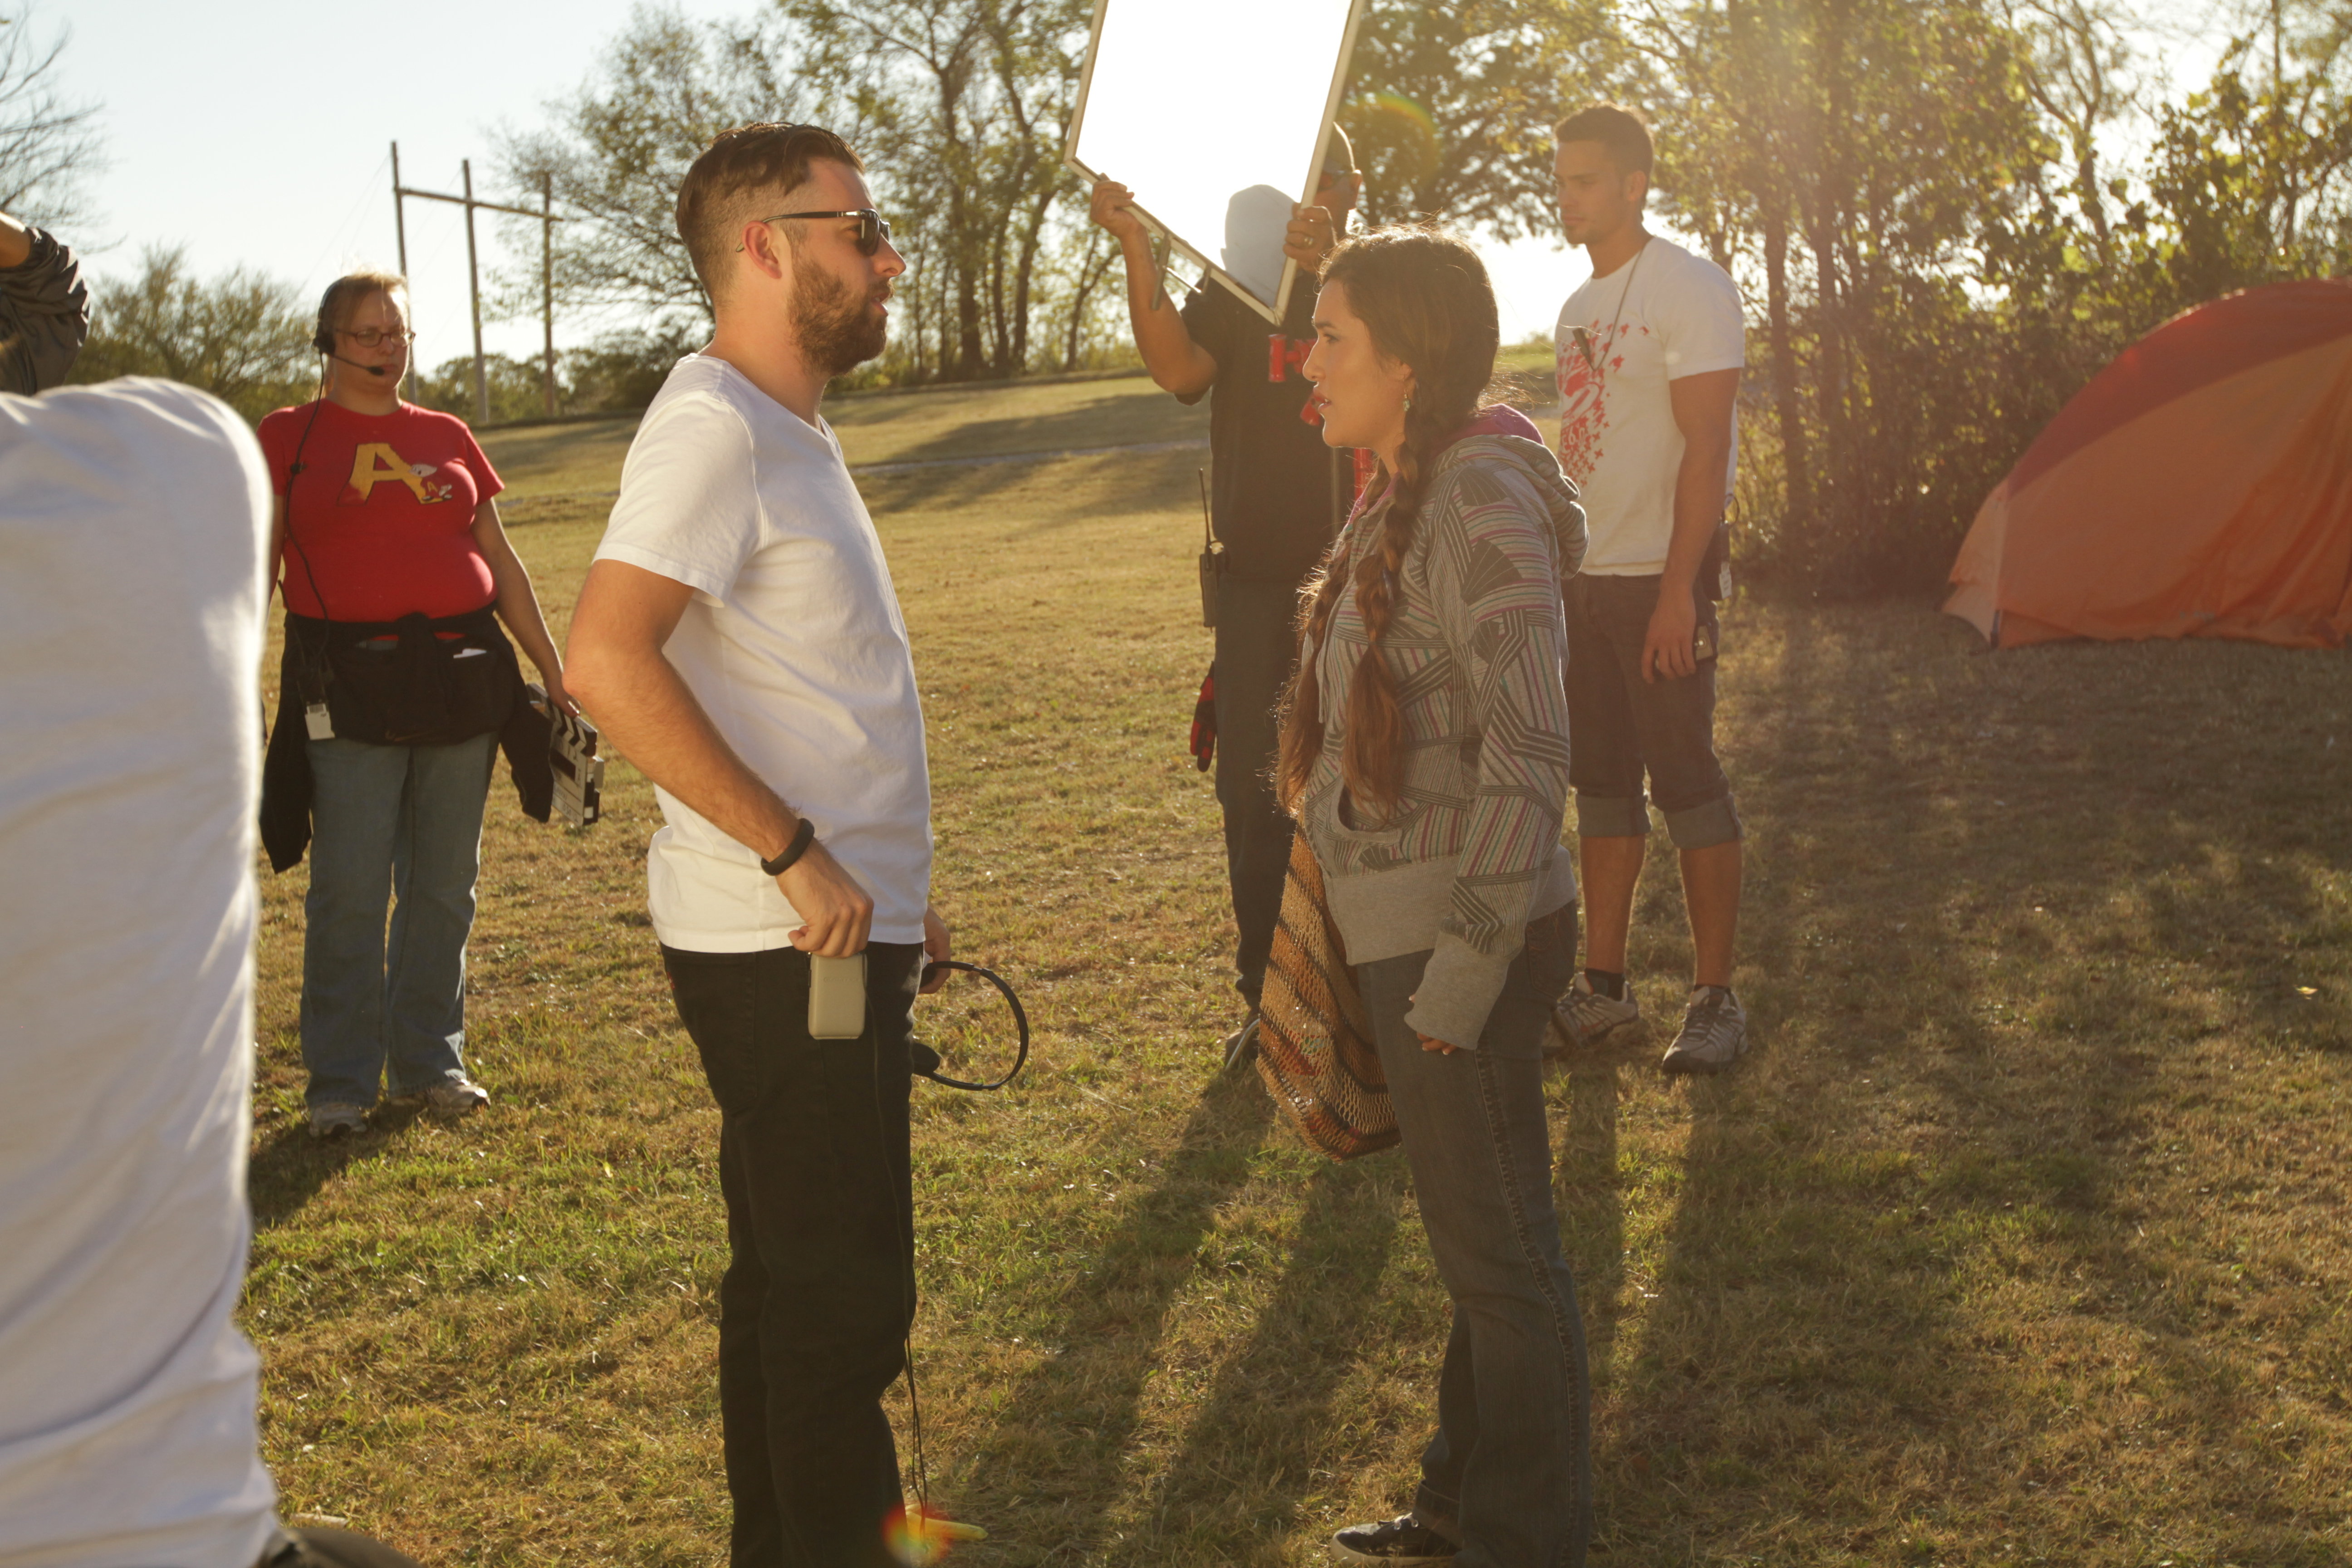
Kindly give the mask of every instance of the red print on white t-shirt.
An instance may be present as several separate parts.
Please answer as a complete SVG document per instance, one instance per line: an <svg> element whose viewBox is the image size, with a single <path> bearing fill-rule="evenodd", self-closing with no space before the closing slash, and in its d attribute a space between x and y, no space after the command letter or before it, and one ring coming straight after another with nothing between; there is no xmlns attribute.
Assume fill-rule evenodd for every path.
<svg viewBox="0 0 2352 1568"><path fill-rule="evenodd" d="M1561 403L1559 457L1566 476L1581 487L1589 479L1602 455L1601 437L1608 426L1605 394L1607 375L1596 362L1601 357L1597 346L1604 330L1598 321L1572 331L1556 351L1556 380ZM1622 368L1622 353L1611 354L1608 371ZM1621 325L1617 331L1621 339L1625 329Z"/></svg>

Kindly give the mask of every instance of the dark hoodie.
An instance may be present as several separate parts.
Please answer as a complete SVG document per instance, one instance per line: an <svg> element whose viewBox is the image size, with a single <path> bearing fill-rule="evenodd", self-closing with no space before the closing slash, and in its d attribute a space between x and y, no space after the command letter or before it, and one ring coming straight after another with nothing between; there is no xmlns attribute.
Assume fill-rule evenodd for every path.
<svg viewBox="0 0 2352 1568"><path fill-rule="evenodd" d="M1369 640L1352 589L1340 593L1323 648L1302 650L1316 658L1325 741L1301 803L1300 819L1323 873L1327 897L1351 964L1434 949L1407 1022L1422 1035L1475 1047L1529 922L1577 896L1572 861L1558 846L1570 784L1561 584L1580 568L1586 535L1576 491L1531 423L1512 409L1484 413L1442 448L1432 468L1382 650L1400 690L1405 732L1403 781L1396 814L1384 823L1347 795L1340 771L1348 694ZM1334 569L1350 575L1360 552L1376 550L1391 500L1385 493L1352 520L1335 547Z"/></svg>
<svg viewBox="0 0 2352 1568"><path fill-rule="evenodd" d="M74 254L44 230L33 229L31 256L18 267L0 268L0 390L27 395L63 384L88 335L89 317L88 290L80 281Z"/></svg>

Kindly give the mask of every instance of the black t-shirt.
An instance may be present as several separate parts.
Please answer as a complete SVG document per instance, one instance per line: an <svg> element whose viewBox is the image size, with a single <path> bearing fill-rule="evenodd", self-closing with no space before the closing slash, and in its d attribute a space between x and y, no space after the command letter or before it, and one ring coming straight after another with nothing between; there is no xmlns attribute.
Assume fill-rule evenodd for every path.
<svg viewBox="0 0 2352 1568"><path fill-rule="evenodd" d="M1282 331L1214 280L1204 277L1181 311L1191 337L1218 363L1211 390L1212 512L1215 536L1223 543L1226 573L1240 581L1297 584L1318 563L1345 514L1352 461L1348 453L1325 447L1319 425L1302 417L1312 389L1301 371L1313 342L1314 280L1302 277L1293 288Z"/></svg>

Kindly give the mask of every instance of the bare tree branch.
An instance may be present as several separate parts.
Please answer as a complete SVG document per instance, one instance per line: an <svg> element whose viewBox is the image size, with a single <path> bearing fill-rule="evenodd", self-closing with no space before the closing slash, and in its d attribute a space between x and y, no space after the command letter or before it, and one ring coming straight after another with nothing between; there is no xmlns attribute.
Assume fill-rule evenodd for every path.
<svg viewBox="0 0 2352 1568"><path fill-rule="evenodd" d="M46 44L34 37L32 7L27 5L0 10L0 208L23 221L51 229L87 218L87 178L104 167L103 141L95 122L98 104L66 98L58 80L58 64L70 38L70 29L61 27Z"/></svg>

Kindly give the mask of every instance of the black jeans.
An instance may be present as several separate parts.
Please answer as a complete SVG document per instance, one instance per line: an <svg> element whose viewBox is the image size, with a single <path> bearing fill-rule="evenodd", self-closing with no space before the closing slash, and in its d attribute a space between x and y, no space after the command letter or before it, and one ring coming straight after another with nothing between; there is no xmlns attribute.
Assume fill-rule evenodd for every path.
<svg viewBox="0 0 2352 1568"><path fill-rule="evenodd" d="M867 1026L860 1039L814 1041L807 1032L810 959L794 949L719 954L661 950L681 1018L696 1044L721 1114L719 1163L731 1257L720 1290L719 1377L725 1467L734 1513L729 1561L736 1568L888 1568L883 1521L902 1500L893 1436L879 1401L901 1371L914 1306L908 1119L911 1011L923 958L919 944L874 943L868 947Z"/></svg>
<svg viewBox="0 0 2352 1568"><path fill-rule="evenodd" d="M1292 820L1276 805L1269 779L1279 746L1276 710L1287 686L1296 658L1297 584L1241 581L1220 579L1215 637L1216 791L1223 815L1231 892L1239 935L1236 960L1236 986L1253 1010L1258 1005L1286 877L1293 832Z"/></svg>

